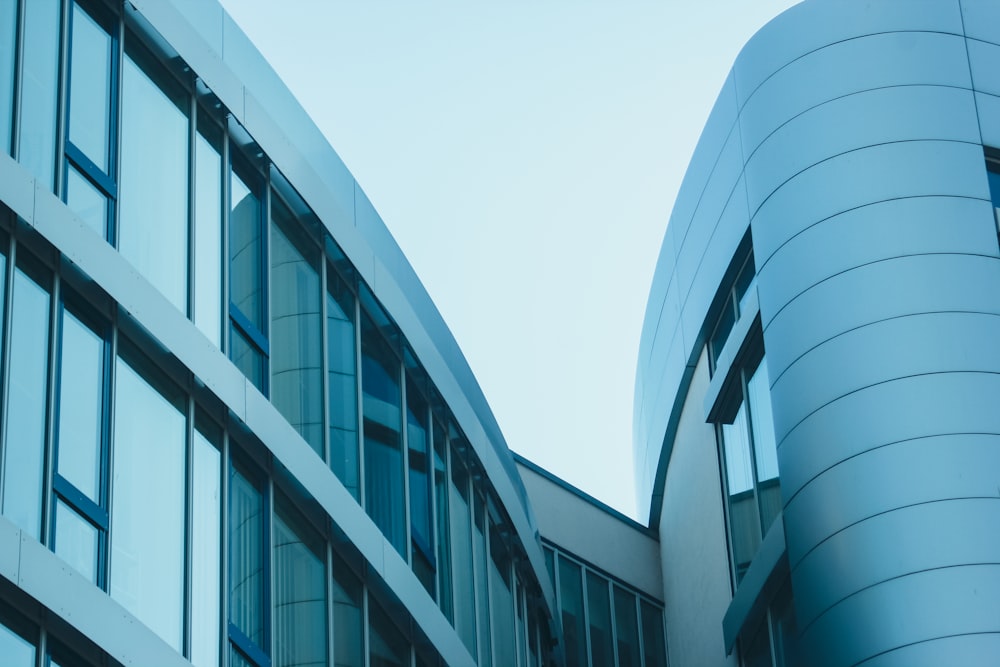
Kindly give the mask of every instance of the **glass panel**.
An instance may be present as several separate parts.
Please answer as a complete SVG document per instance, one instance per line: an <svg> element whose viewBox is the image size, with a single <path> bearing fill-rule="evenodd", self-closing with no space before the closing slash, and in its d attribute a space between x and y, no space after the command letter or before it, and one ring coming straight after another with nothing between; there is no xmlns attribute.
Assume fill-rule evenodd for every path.
<svg viewBox="0 0 1000 667"><path fill-rule="evenodd" d="M431 519L431 493L429 469L430 461L428 419L428 405L419 393L411 377L407 374L407 430L411 535L413 546L413 568L421 582L433 598L435 594L435 584L433 538Z"/></svg>
<svg viewBox="0 0 1000 667"><path fill-rule="evenodd" d="M733 303L731 297L726 300L718 322L709 342L709 347L711 355L711 360L713 368L720 355L722 350L735 323L735 316Z"/></svg>
<svg viewBox="0 0 1000 667"><path fill-rule="evenodd" d="M104 341L69 312L63 311L58 439L58 473L97 504L101 503L100 497L104 375Z"/></svg>
<svg viewBox="0 0 1000 667"><path fill-rule="evenodd" d="M774 655L776 667L795 667L801 664L798 652L798 632L790 580L787 578L782 588L776 596L771 611L774 634Z"/></svg>
<svg viewBox="0 0 1000 667"><path fill-rule="evenodd" d="M195 147L195 171L196 177L195 194L194 249L195 275L194 322L216 346L221 348L222 322L222 165L219 132L215 127L205 127L198 132Z"/></svg>
<svg viewBox="0 0 1000 667"><path fill-rule="evenodd" d="M362 332L362 372L365 454L365 503L368 514L399 553L406 557L406 536L401 424L400 363L369 319L364 316Z"/></svg>
<svg viewBox="0 0 1000 667"><path fill-rule="evenodd" d="M234 163L230 180L230 300L259 331L263 331L264 325L263 302L263 245L260 196L257 190L252 191L248 183L256 184L259 179L247 179L241 174L239 163Z"/></svg>
<svg viewBox="0 0 1000 667"><path fill-rule="evenodd" d="M0 0L0 150L7 154L11 154L11 148L15 71L15 58L17 11L17 0Z"/></svg>
<svg viewBox="0 0 1000 667"><path fill-rule="evenodd" d="M166 398L137 373L129 363L119 358L116 364L114 447L111 529L112 542L111 565L111 595L176 649L180 650L183 638L185 507L185 444L186 420L175 404Z"/></svg>
<svg viewBox="0 0 1000 667"><path fill-rule="evenodd" d="M749 300L754 291L755 287L756 274L753 255L751 254L748 258L745 264L737 278L734 287L735 294L738 304L738 313L741 318L746 311Z"/></svg>
<svg viewBox="0 0 1000 667"><path fill-rule="evenodd" d="M264 382L264 357L260 350L250 342L236 326L232 326L230 330L230 356L233 362L242 373L259 389L263 392Z"/></svg>
<svg viewBox="0 0 1000 667"><path fill-rule="evenodd" d="M640 659L635 596L616 586L614 586L614 608L619 667L640 667Z"/></svg>
<svg viewBox="0 0 1000 667"><path fill-rule="evenodd" d="M234 466L230 472L230 516L229 520L230 568L230 621L244 634L259 647L264 647L264 592L265 582L264 559L264 495Z"/></svg>
<svg viewBox="0 0 1000 667"><path fill-rule="evenodd" d="M18 632L7 626L10 625L26 625L23 621L10 619L4 614L0 619L0 656L2 656L5 667L35 667L35 647Z"/></svg>
<svg viewBox="0 0 1000 667"><path fill-rule="evenodd" d="M454 618L452 600L451 575L451 562L448 499L448 478L446 454L447 442L444 429L435 419L434 426L434 481L436 506L438 574L439 604L444 614L451 622Z"/></svg>
<svg viewBox="0 0 1000 667"><path fill-rule="evenodd" d="M383 610L371 598L369 604L370 628L370 644L369 667L409 667L410 661L408 644L405 638L392 622Z"/></svg>
<svg viewBox="0 0 1000 667"><path fill-rule="evenodd" d="M329 367L328 371L331 466L334 472L356 499L360 498L358 438L357 430L358 416L356 374L356 351L354 321L355 315L355 297L328 264L327 315L327 351Z"/></svg>
<svg viewBox="0 0 1000 667"><path fill-rule="evenodd" d="M276 198L272 197L270 313L271 317L270 392L272 403L317 453L323 458L322 351L321 288L318 270L318 248L300 236L290 213Z"/></svg>
<svg viewBox="0 0 1000 667"><path fill-rule="evenodd" d="M279 503L276 508L274 519L274 640L273 663L276 667L326 666L327 662L327 636L325 542L300 519Z"/></svg>
<svg viewBox="0 0 1000 667"><path fill-rule="evenodd" d="M999 232L1000 230L1000 173L990 170L987 173L992 202L994 207L995 221ZM991 166L996 166L994 162Z"/></svg>
<svg viewBox="0 0 1000 667"><path fill-rule="evenodd" d="M745 403L742 402L732 425L722 425L729 498L729 517L731 538L737 581L741 580L760 543L760 532L753 488L753 474Z"/></svg>
<svg viewBox="0 0 1000 667"><path fill-rule="evenodd" d="M558 560L559 580L559 590L561 605L561 614L565 643L566 667L584 667L588 664L587 657L586 633L581 576L581 568L574 563L560 556Z"/></svg>
<svg viewBox="0 0 1000 667"><path fill-rule="evenodd" d="M10 330L9 390L6 409L6 450L3 492L3 514L37 540L40 534L46 411L50 298L48 292L25 274L19 267L14 276L12 315Z"/></svg>
<svg viewBox="0 0 1000 667"><path fill-rule="evenodd" d="M99 234L102 238L106 238L107 228L108 202L106 196L72 166L68 166L67 170L66 195L67 206L89 227Z"/></svg>
<svg viewBox="0 0 1000 667"><path fill-rule="evenodd" d="M362 611L363 597L362 583L351 573L346 564L334 553L333 565L334 635L333 642L335 667L364 667L364 631Z"/></svg>
<svg viewBox="0 0 1000 667"><path fill-rule="evenodd" d="M640 603L645 667L666 667L666 657L662 610L642 599Z"/></svg>
<svg viewBox="0 0 1000 667"><path fill-rule="evenodd" d="M93 583L97 583L97 572L99 533L97 528L84 519L62 502L58 501L56 507L55 550L56 554Z"/></svg>
<svg viewBox="0 0 1000 667"><path fill-rule="evenodd" d="M474 511L473 533L474 561L478 608L479 647L480 665L491 665L490 618L490 598L488 586L487 563L487 541L485 509L485 502L475 489L473 493Z"/></svg>
<svg viewBox="0 0 1000 667"><path fill-rule="evenodd" d="M756 469L762 533L765 534L781 510L781 499L776 444L771 406L771 400L766 357L760 363L747 385Z"/></svg>
<svg viewBox="0 0 1000 667"><path fill-rule="evenodd" d="M591 657L592 663L595 667L599 665L614 665L614 652L610 605L610 590L608 580L588 570L586 574L587 590L587 601L590 641Z"/></svg>
<svg viewBox="0 0 1000 667"><path fill-rule="evenodd" d="M497 666L514 666L516 661L515 654L515 635L511 569L511 563L507 547L501 536L499 528L490 519L490 565L489 569L490 587L490 597L492 609L494 659Z"/></svg>
<svg viewBox="0 0 1000 667"><path fill-rule="evenodd" d="M765 616L760 623L758 628L749 641L745 645L741 639L742 657L742 664L746 667L772 667L772 665L767 618Z"/></svg>
<svg viewBox="0 0 1000 667"><path fill-rule="evenodd" d="M452 485L450 490L451 530L454 562L459 565L454 571L455 615L455 627L467 648L475 658L476 654L475 592L472 568L468 566L472 561L471 515L469 504L469 476L464 465L458 458L453 449L451 458L452 476Z"/></svg>
<svg viewBox="0 0 1000 667"><path fill-rule="evenodd" d="M555 556L553 550L547 547L543 547L543 553L546 567L550 581L554 588L556 584L555 571Z"/></svg>
<svg viewBox="0 0 1000 667"><path fill-rule="evenodd" d="M78 5L74 3L72 15L72 27L70 65L69 140L105 173L109 173L110 119L110 107L112 78L113 40L106 30Z"/></svg>
<svg viewBox="0 0 1000 667"><path fill-rule="evenodd" d="M187 97L160 87L127 55L123 68L121 137L120 216L118 235L118 250L180 311L187 313L188 241L188 136Z"/></svg>
<svg viewBox="0 0 1000 667"><path fill-rule="evenodd" d="M191 531L192 549L191 662L197 667L216 667L219 663L221 572L221 453L200 430L195 430L193 447L192 512L192 527ZM218 441L218 435L214 435L212 439Z"/></svg>
<svg viewBox="0 0 1000 667"><path fill-rule="evenodd" d="M33 0L24 4L21 75L21 88L19 102L19 126L18 159L48 191L54 190L59 55L61 0Z"/></svg>

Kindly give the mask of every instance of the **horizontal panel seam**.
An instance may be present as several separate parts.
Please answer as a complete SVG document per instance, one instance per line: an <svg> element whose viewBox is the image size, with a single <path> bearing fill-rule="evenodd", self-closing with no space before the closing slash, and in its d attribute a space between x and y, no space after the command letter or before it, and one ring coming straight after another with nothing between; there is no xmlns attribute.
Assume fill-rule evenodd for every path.
<svg viewBox="0 0 1000 667"><path fill-rule="evenodd" d="M887 654L910 647L931 642L961 637L987 636L992 635L1000 635L999 631L985 631L983 632L959 633L954 634L942 635L927 639L914 642L910 642L878 653L852 666L853 667L858 667Z"/></svg>

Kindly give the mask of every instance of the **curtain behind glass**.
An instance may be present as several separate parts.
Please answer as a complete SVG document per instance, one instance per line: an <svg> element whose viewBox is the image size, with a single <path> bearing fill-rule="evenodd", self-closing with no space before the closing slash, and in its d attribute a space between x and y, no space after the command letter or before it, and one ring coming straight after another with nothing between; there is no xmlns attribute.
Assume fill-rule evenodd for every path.
<svg viewBox="0 0 1000 667"><path fill-rule="evenodd" d="M283 503L277 503L274 518L274 640L273 663L274 667L317 667L327 664L327 640L325 542Z"/></svg>

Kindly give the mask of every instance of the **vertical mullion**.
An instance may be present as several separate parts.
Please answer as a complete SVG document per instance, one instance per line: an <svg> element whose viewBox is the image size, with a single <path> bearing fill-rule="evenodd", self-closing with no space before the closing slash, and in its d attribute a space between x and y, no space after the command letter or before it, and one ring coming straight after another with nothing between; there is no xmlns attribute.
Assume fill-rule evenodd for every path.
<svg viewBox="0 0 1000 667"><path fill-rule="evenodd" d="M475 499L475 486L473 482L474 471L469 463L464 461L468 472L466 485L468 493L469 520L470 554L472 574L471 580L473 593L473 597L474 641L477 663L482 660L482 649L480 640L482 632L481 624L483 620L479 618L480 612L480 604L479 600L481 593L478 584L478 570L476 552L475 514L476 510Z"/></svg>
<svg viewBox="0 0 1000 667"><path fill-rule="evenodd" d="M39 667L49 667L50 662L48 659L48 634L44 625L40 625L38 635L38 650L36 653L36 665Z"/></svg>
<svg viewBox="0 0 1000 667"><path fill-rule="evenodd" d="M191 660L192 654L192 634L193 578L192 574L193 554L193 498L194 490L193 485L194 465L193 461L194 447L195 404L193 396L188 394L186 408L187 416L185 449L186 453L185 468L185 488L184 575L183 636L182 642L183 655Z"/></svg>
<svg viewBox="0 0 1000 667"><path fill-rule="evenodd" d="M609 599L609 607L611 626L611 639L613 650L615 665L620 665L620 659L618 653L618 638L615 608L614 588L611 581L607 579L607 584Z"/></svg>
<svg viewBox="0 0 1000 667"><path fill-rule="evenodd" d="M355 354L355 382L356 386L355 401L355 406L357 417L357 440L356 444L358 475L358 485L359 489L358 500L362 508L366 508L367 496L365 452L364 423L363 403L364 399L362 377L361 309L359 296L354 292L353 297L355 316L354 320Z"/></svg>
<svg viewBox="0 0 1000 667"><path fill-rule="evenodd" d="M187 315L189 320L194 323L197 293L195 288L196 274L196 216L197 176L196 172L197 164L197 102L194 94L188 94L189 115L188 150L188 204L187 208L188 218L188 238L187 259L188 263L187 278Z"/></svg>
<svg viewBox="0 0 1000 667"><path fill-rule="evenodd" d="M581 563L582 607L582 612L584 623L587 665L593 665L593 659L591 646L589 609L588 586L588 568Z"/></svg>
<svg viewBox="0 0 1000 667"><path fill-rule="evenodd" d="M367 584L363 583L362 608L362 630L364 638L363 645L363 662L366 667L370 667L370 640L369 603L369 588Z"/></svg>
<svg viewBox="0 0 1000 667"><path fill-rule="evenodd" d="M336 652L336 643L339 639L335 636L334 619L335 608L333 582L333 549L330 540L326 538L325 542L326 550L326 565L325 569L326 575L325 581L326 589L326 608L327 628L326 630L328 639L327 650L327 667L335 667L334 663ZM329 528L329 519L327 524Z"/></svg>
<svg viewBox="0 0 1000 667"><path fill-rule="evenodd" d="M119 103L120 93L122 89L122 69L121 64L124 58L124 23L120 15L115 22L115 30L112 34L114 53L111 63L111 76L109 137L108 170L108 175L116 187L116 197L107 196L111 210L108 216L108 241L114 248L118 248L119 215L120 209L118 202L121 193L118 187L119 177L118 160L119 152L119 130L122 120L122 104Z"/></svg>
<svg viewBox="0 0 1000 667"><path fill-rule="evenodd" d="M440 607L440 583L439 570L440 566L438 552L437 498L435 472L435 421L430 398L428 397L426 408L427 435L426 440L426 457L425 466L427 477L427 486L429 513L429 546L429 555L431 559L434 581L434 598Z"/></svg>
<svg viewBox="0 0 1000 667"><path fill-rule="evenodd" d="M328 310L327 306L330 290L328 283L328 264L324 253L321 248L320 257L320 312L321 334L321 388L323 405L322 410L322 426L323 458L329 468L332 462L330 434L331 422L329 406L330 400L329 375L330 371L329 360L329 351Z"/></svg>
<svg viewBox="0 0 1000 667"><path fill-rule="evenodd" d="M113 307L112 317L110 329L110 341L106 348L108 355L105 365L106 385L104 389L104 397L107 404L102 416L107 419L102 426L105 430L105 447L106 457L105 466L106 476L105 485L108 516L108 529L104 537L105 547L104 553L105 557L99 571L103 573L105 586L110 579L111 557L111 547L114 505L113 500L113 486L111 482L113 468L115 441L114 443L115 395L117 378L116 367L118 344L117 307Z"/></svg>
<svg viewBox="0 0 1000 667"><path fill-rule="evenodd" d="M220 590L215 593L221 595L220 608L220 617L217 621L219 629L219 644L216 650L220 652L220 667L225 667L229 661L229 646L228 627L230 595L229 546L228 534L230 505L229 484L231 464L229 431L227 427L223 432L222 443L222 451L220 471L221 476L220 521L220 575L219 584Z"/></svg>
<svg viewBox="0 0 1000 667"><path fill-rule="evenodd" d="M4 289L5 293L4 306L4 334L2 344L2 354L3 358L2 367L3 374L2 383L2 409L0 409L0 435L2 439L3 447L0 447L0 486L2 486L5 478L8 445L9 440L7 436L9 421L7 417L7 409L9 396L10 374L9 370L10 360L10 346L12 309L13 283L15 267L17 245L12 235L10 242ZM0 505L2 505L2 495L0 495ZM4 491L0 487L0 492Z"/></svg>
<svg viewBox="0 0 1000 667"><path fill-rule="evenodd" d="M40 527L40 535L45 544L51 547L54 542L52 509L53 503L51 490L54 468L55 448L54 450L55 381L56 361L58 353L58 336L59 332L58 321L61 284L58 273L53 272L47 328L49 340L45 373L46 377L46 390L45 423L43 445L42 525Z"/></svg>
<svg viewBox="0 0 1000 667"><path fill-rule="evenodd" d="M231 203L231 174L232 170L228 129L228 122L222 127L221 156L221 172L219 176L222 180L222 193L221 230L222 236L221 243L222 255L220 264L222 269L222 277L221 288L223 292L220 302L222 309L221 318L222 330L220 340L223 352L229 358L231 344L229 340L231 327L230 310L231 297L230 282L230 235L229 231Z"/></svg>
<svg viewBox="0 0 1000 667"><path fill-rule="evenodd" d="M413 561L412 552L411 517L409 473L408 420L409 409L407 396L408 392L408 375L403 362L400 358L397 364L397 375L399 379L401 404L400 419L401 436L400 441L402 449L401 454L403 485L403 492L404 508L403 513L405 546L403 557L412 566Z"/></svg>
<svg viewBox="0 0 1000 667"><path fill-rule="evenodd" d="M54 190L57 197L64 199L66 159L65 154L66 142L68 134L70 59L70 40L72 7L73 1L62 2L60 22L60 32L57 76L56 115L56 125ZM22 11L22 50L25 21ZM26 5L31 0L22 0L22 10Z"/></svg>
<svg viewBox="0 0 1000 667"><path fill-rule="evenodd" d="M264 633L262 650L273 661L274 650L273 639L275 635L274 618L272 603L274 597L274 580L275 580L272 538L274 529L274 495L275 489L272 475L269 470L265 470L266 480L264 486L265 497L263 507L265 513L264 522L264 533L262 541L264 557L263 575L269 577L263 588L265 598L263 606L264 620L263 627Z"/></svg>
<svg viewBox="0 0 1000 667"><path fill-rule="evenodd" d="M638 646L637 646L640 658L640 666L645 667L646 660L645 657L645 646L643 638L643 634L641 610L641 596L637 594L633 596L635 600L635 614L637 629Z"/></svg>
<svg viewBox="0 0 1000 667"><path fill-rule="evenodd" d="M11 104L10 155L17 161L19 153L18 138L20 134L20 102L22 94L22 82L23 76L21 75L23 60L22 52L24 47L24 16L25 12L24 1L14 0L17 5L15 9L14 34L15 41L14 50L13 75L13 87ZM57 103L57 117L58 115L58 101ZM58 136L58 127L56 131Z"/></svg>
<svg viewBox="0 0 1000 667"><path fill-rule="evenodd" d="M270 351L271 334L270 305L270 300L272 292L269 288L270 273L269 268L269 263L271 255L271 207L272 201L269 169L264 169L262 175L263 179L262 203L259 224L261 228L262 241L261 246L260 269L261 281L260 288L263 293L261 301L262 316L261 333L268 346L267 352L260 350L263 357L263 374L262 383L264 396L270 399L270 378L271 374Z"/></svg>

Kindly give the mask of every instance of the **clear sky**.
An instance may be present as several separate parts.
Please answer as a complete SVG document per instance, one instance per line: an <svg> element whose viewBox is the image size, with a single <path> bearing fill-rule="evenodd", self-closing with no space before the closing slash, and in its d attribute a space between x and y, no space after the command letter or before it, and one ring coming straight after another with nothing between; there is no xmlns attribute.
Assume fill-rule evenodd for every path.
<svg viewBox="0 0 1000 667"><path fill-rule="evenodd" d="M794 0L508 0L499 3L476 0L223 0L223 5L255 43L304 106L361 185L412 264L453 333L485 393L510 448L627 515L636 516L632 447L632 406L638 342L654 265L675 196L699 134L734 58L749 37Z"/></svg>

